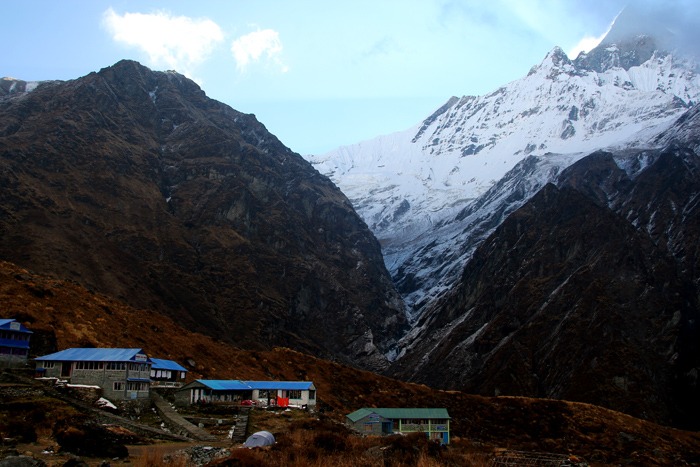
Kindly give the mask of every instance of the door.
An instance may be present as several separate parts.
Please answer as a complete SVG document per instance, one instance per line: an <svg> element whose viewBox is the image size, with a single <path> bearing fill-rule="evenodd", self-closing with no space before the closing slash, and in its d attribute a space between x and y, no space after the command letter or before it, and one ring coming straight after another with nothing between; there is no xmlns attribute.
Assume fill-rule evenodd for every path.
<svg viewBox="0 0 700 467"><path fill-rule="evenodd" d="M62 362L61 375L61 377L66 377L66 378L70 377L71 373L72 363L70 362Z"/></svg>

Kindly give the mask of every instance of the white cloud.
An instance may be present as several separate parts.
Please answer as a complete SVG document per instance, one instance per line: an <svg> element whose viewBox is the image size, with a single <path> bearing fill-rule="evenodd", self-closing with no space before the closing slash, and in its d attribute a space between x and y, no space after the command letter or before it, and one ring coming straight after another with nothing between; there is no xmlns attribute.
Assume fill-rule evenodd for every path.
<svg viewBox="0 0 700 467"><path fill-rule="evenodd" d="M242 72L246 71L251 63L263 60L272 65L280 69L283 73L287 72L289 68L282 62L281 57L283 48L277 31L269 29L255 31L240 37L234 41L231 46L231 51L235 59L238 70Z"/></svg>
<svg viewBox="0 0 700 467"><path fill-rule="evenodd" d="M120 15L110 8L103 13L103 25L112 36L113 40L135 47L146 53L151 66L164 66L190 76L192 68L204 61L218 43L224 40L224 34L218 25L213 21L205 18L201 19L195 19L184 16L173 16L166 12L158 12L150 14L136 13L126 13Z"/></svg>
<svg viewBox="0 0 700 467"><path fill-rule="evenodd" d="M598 37L587 36L583 37L580 41L567 52L568 58L574 59L582 52L588 52L597 46L604 37L606 35L602 35Z"/></svg>
<svg viewBox="0 0 700 467"><path fill-rule="evenodd" d="M612 26L612 22L607 30L599 36L596 37L588 35L584 36L578 43L567 51L568 58L574 59L582 52L588 52L594 48L603 40L610 30Z"/></svg>

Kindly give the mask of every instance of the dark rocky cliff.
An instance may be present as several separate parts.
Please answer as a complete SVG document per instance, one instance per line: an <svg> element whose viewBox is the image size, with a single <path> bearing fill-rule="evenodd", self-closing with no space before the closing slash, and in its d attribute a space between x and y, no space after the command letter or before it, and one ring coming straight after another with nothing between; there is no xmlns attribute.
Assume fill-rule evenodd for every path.
<svg viewBox="0 0 700 467"><path fill-rule="evenodd" d="M700 186L700 160L687 141L676 141L664 150L632 152L624 154L594 153L562 172L556 185L550 183L514 214L510 215L479 248L466 266L457 289L421 319L422 336L390 370L393 375L443 387L484 394L523 395L590 402L660 422L698 428L700 415L696 401L700 368L698 288L698 190Z"/></svg>
<svg viewBox="0 0 700 467"><path fill-rule="evenodd" d="M30 92L7 92L0 103L0 258L41 273L78 282L88 288L117 297L132 306L157 310L196 330L243 347L288 346L373 369L386 367L385 354L406 326L401 302L384 267L379 245L342 193L298 155L284 146L253 117L208 98L195 83L174 72L154 72L134 62L125 61L74 81L45 83Z"/></svg>

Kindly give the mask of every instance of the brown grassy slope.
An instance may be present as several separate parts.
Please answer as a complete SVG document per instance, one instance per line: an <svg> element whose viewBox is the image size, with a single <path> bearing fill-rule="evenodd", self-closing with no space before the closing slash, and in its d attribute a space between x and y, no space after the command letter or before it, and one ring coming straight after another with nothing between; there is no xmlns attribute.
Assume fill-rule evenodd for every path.
<svg viewBox="0 0 700 467"><path fill-rule="evenodd" d="M106 296L94 294L75 284L36 275L7 262L0 262L0 315L18 319L34 331L37 339L46 341L46 335L55 334L58 349L81 346L124 347L142 347L150 356L173 359L185 364L191 358L190 378L312 380L317 387L321 406L331 418L342 420L345 414L364 406L446 407L451 415L453 435L473 447L488 450L496 447L553 452L572 452L601 463L628 461L656 465L675 465L680 462L700 463L700 434L676 430L640 420L617 412L586 404L538 399L507 397L489 398L448 391L436 391L422 385L409 384L279 347L271 351L248 351L236 348L180 327L171 320L151 311L134 309Z"/></svg>

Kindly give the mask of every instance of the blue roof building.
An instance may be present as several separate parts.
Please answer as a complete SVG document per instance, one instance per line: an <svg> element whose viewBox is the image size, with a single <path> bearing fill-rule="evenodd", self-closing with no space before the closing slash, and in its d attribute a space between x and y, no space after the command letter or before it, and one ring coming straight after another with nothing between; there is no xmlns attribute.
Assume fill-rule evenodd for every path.
<svg viewBox="0 0 700 467"><path fill-rule="evenodd" d="M184 380L185 380L188 370L178 363L171 360L152 358L152 363L150 375L153 387L181 387Z"/></svg>
<svg viewBox="0 0 700 467"><path fill-rule="evenodd" d="M104 397L111 400L129 400L148 399L150 394L150 372L152 361L142 349L134 348L71 348L47 355L35 358L37 372L47 378L54 378L73 384L98 386L102 389Z"/></svg>
<svg viewBox="0 0 700 467"><path fill-rule="evenodd" d="M26 364L30 347L30 339L32 332L15 319L0 319L0 366L18 366Z"/></svg>
<svg viewBox="0 0 700 467"><path fill-rule="evenodd" d="M300 406L311 406L316 405L316 389L312 382L304 381L257 381L235 380L208 380L200 379L183 386L176 396L176 401L181 405L200 403L245 403L257 405Z"/></svg>
<svg viewBox="0 0 700 467"><path fill-rule="evenodd" d="M126 348L70 348L51 354L35 358L36 361L81 361L85 362L89 361L96 362L127 362L134 361L145 362L149 361L148 357L143 353L142 349Z"/></svg>

